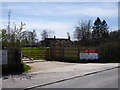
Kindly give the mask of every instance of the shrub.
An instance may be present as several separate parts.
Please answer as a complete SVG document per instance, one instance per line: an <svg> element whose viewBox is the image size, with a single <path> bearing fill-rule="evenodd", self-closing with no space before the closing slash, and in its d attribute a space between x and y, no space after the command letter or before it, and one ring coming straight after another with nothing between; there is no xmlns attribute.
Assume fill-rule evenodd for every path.
<svg viewBox="0 0 120 90"><path fill-rule="evenodd" d="M23 65L23 72L26 72L32 68L24 63L22 63Z"/></svg>
<svg viewBox="0 0 120 90"><path fill-rule="evenodd" d="M118 42L106 42L108 43L101 44L100 49L100 59L105 61L106 62L120 62L119 59L120 61L120 43Z"/></svg>

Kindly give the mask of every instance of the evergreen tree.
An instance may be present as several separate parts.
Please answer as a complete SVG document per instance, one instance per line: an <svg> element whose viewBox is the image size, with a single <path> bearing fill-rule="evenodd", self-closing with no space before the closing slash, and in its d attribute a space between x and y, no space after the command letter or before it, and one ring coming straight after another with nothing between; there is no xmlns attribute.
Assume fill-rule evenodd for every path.
<svg viewBox="0 0 120 90"><path fill-rule="evenodd" d="M92 33L92 41L93 41L95 45L99 44L103 42L106 42L109 36L108 26L105 20L101 21L99 17L95 20Z"/></svg>
<svg viewBox="0 0 120 90"><path fill-rule="evenodd" d="M108 26L105 20L103 20L103 22L101 24L101 30L102 40L103 42L108 41L106 40L110 37L109 36Z"/></svg>

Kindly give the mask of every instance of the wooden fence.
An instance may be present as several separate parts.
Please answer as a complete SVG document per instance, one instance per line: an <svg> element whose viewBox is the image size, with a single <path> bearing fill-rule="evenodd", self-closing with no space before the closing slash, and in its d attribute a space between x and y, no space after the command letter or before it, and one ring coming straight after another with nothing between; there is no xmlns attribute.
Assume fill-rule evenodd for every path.
<svg viewBox="0 0 120 90"><path fill-rule="evenodd" d="M85 49L96 49L96 47L64 47L59 46L55 47L51 47L49 53L50 51L50 53L49 57L52 59L64 61L67 60L80 60L80 53L84 52Z"/></svg>
<svg viewBox="0 0 120 90"><path fill-rule="evenodd" d="M22 51L23 56L25 56L31 59L33 58L34 59L45 59L58 60L62 61L69 60L67 61L72 60L77 60L78 61L79 60L80 62L80 53L84 52L85 49L98 49L95 47L69 47L55 46L56 47L51 47L45 50L32 50Z"/></svg>
<svg viewBox="0 0 120 90"><path fill-rule="evenodd" d="M43 59L47 57L48 59L49 55L49 49L45 49L47 50L26 50L24 51L23 49L22 54L23 57L28 57L30 59Z"/></svg>
<svg viewBox="0 0 120 90"><path fill-rule="evenodd" d="M65 59L63 60L68 59L77 59L78 61L79 57L79 52L81 51L77 48L72 48L74 47L70 48L72 47L51 47L50 50L50 58L55 59L61 59L61 60Z"/></svg>

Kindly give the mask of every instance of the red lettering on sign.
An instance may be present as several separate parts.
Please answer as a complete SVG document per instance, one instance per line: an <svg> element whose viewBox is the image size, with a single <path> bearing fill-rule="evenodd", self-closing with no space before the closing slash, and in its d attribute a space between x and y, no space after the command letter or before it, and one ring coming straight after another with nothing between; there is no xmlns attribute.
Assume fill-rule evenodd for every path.
<svg viewBox="0 0 120 90"><path fill-rule="evenodd" d="M98 53L100 51L97 49L85 49L85 51L83 52L88 53Z"/></svg>

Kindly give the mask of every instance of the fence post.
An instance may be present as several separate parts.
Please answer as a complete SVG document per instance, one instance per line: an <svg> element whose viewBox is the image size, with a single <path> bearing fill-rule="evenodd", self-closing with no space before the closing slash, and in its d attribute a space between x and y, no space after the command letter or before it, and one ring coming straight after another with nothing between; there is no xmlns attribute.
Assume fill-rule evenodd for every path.
<svg viewBox="0 0 120 90"><path fill-rule="evenodd" d="M48 48L48 57L50 60L50 48Z"/></svg>
<svg viewBox="0 0 120 90"><path fill-rule="evenodd" d="M80 54L79 56L80 52L80 49L78 47L78 61L80 60L80 56L79 58Z"/></svg>
<svg viewBox="0 0 120 90"><path fill-rule="evenodd" d="M62 47L62 51L63 55L62 54L63 58L64 59L65 59L64 56L64 47Z"/></svg>

